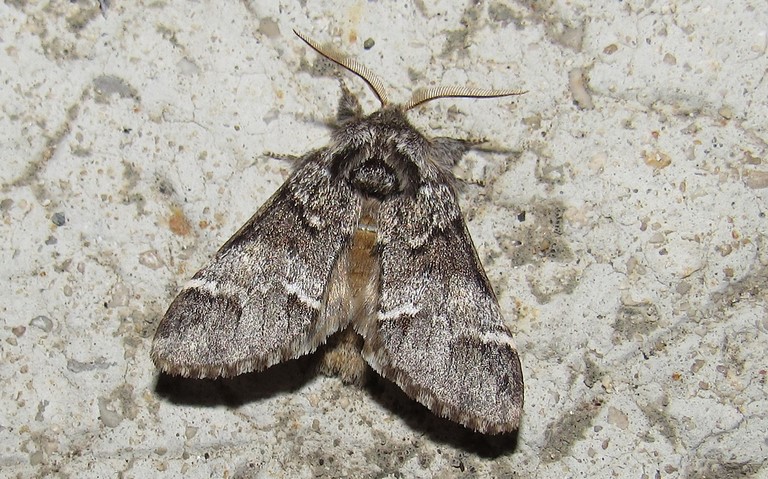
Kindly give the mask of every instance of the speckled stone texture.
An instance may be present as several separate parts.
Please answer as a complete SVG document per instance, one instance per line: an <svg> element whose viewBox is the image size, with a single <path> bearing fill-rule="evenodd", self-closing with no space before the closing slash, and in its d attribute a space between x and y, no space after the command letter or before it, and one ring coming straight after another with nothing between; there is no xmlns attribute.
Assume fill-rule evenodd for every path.
<svg viewBox="0 0 768 479"><path fill-rule="evenodd" d="M0 315L0 477L163 477L312 478L319 477L720 478L765 477L768 472L767 399L768 153L768 10L763 1L483 2L484 1L109 2L10 2L0 4L0 264L4 293ZM155 328L178 289L286 178L292 163L269 154L298 155L325 144L340 92L335 71L292 34L293 27L360 60L381 77L392 99L406 101L417 87L440 85L528 89L522 97L494 100L448 99L417 108L408 117L428 135L489 139L455 168L463 179L462 206L479 253L521 352L527 403L518 435L481 436L433 415L380 378L361 390L316 374L313 355L262 372L219 381L195 381L159 376L147 355ZM378 105L361 81L344 76L370 112Z"/></svg>

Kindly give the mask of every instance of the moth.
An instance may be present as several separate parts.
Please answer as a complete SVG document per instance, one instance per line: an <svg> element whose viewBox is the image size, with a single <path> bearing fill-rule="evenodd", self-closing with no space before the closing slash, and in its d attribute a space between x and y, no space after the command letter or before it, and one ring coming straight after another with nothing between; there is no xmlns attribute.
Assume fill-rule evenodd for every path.
<svg viewBox="0 0 768 479"><path fill-rule="evenodd" d="M262 207L219 249L211 263L193 276L171 304L156 331L151 350L152 361L165 373L196 378L228 377L254 371L313 352L330 340L333 345L323 358L325 372L339 373L346 382L360 381L365 363L434 413L482 433L495 434L517 430L523 405L523 378L518 353L459 209L452 167L478 142L443 137L429 138L415 129L406 118L407 111L425 102L444 97L498 97L522 94L521 90L486 90L442 87L417 91L407 105L390 104L380 80L360 62L326 48L296 32L309 47L365 80L381 102L381 109L365 116L359 102L343 84L336 125L329 145L302 156L295 171Z"/></svg>

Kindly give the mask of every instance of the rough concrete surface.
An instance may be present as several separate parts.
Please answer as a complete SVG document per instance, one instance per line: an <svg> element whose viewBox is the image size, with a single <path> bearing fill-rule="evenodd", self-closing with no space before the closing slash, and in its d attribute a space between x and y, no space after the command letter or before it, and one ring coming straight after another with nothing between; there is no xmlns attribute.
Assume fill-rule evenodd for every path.
<svg viewBox="0 0 768 479"><path fill-rule="evenodd" d="M768 314L768 241L766 237L768 188L768 8L764 0L552 2L462 1L145 2L7 1L0 5L0 214L3 296L0 312L0 477L285 477L768 478ZM523 423L517 435L483 436L436 417L380 378L361 390L315 374L313 356L229 380L195 381L159 376L148 356L153 331L178 289L287 177L291 162L266 154L298 155L325 144L340 91L334 70L292 34L293 27L360 60L380 76L393 98L404 102L417 86L446 85L528 89L524 96L491 100L449 99L426 104L409 116L428 135L489 139L487 146L468 154L455 173L466 181L460 197L469 228L520 350L526 384ZM362 82L346 74L347 82L373 110L377 102Z"/></svg>

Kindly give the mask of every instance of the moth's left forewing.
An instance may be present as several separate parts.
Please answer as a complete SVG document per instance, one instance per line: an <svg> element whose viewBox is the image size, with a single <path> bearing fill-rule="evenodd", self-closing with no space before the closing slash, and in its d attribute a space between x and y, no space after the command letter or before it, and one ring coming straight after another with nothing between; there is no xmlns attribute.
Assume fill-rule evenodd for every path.
<svg viewBox="0 0 768 479"><path fill-rule="evenodd" d="M518 427L523 403L523 379L519 358L511 333L505 325L496 298L481 265L461 214L452 185L453 178L434 160L428 159L420 171L426 176L415 179L413 191L383 199L379 210L377 254L380 268L379 304L375 314L359 326L365 339L364 356L374 369L397 384L408 394L438 414L484 433L510 432Z"/></svg>
<svg viewBox="0 0 768 479"><path fill-rule="evenodd" d="M360 211L360 200L341 179L335 177L328 169L328 159L333 150L329 149L309 154L299 167L271 198L218 252L210 264L198 272L182 289L159 324L153 342L151 356L156 365L166 373L194 377L231 376L251 371L256 371L315 350L331 334L347 325L350 296L347 280L349 264L348 249Z"/></svg>

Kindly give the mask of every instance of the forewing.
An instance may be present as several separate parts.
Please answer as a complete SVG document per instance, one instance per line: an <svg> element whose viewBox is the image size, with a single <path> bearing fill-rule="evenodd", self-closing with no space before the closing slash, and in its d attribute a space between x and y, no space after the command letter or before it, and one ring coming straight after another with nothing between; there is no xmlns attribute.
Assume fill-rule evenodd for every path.
<svg viewBox="0 0 768 479"><path fill-rule="evenodd" d="M322 153L312 154L259 211L220 249L211 264L195 274L172 303L158 328L153 343L151 356L156 365L165 372L193 377L229 376L265 368L281 361L311 352L331 334L347 323L348 295L346 277L348 265L347 249L359 215L360 201L344 182L334 178L320 162Z"/></svg>
<svg viewBox="0 0 768 479"><path fill-rule="evenodd" d="M484 433L508 432L517 428L523 403L523 379L518 355L511 334L504 324L496 298L480 263L458 207L453 191L447 183L425 183L412 194L389 198L382 202L379 214L379 233L380 287L378 311L364 324L358 325L366 341L363 354L374 369L397 384L410 396L440 415Z"/></svg>

